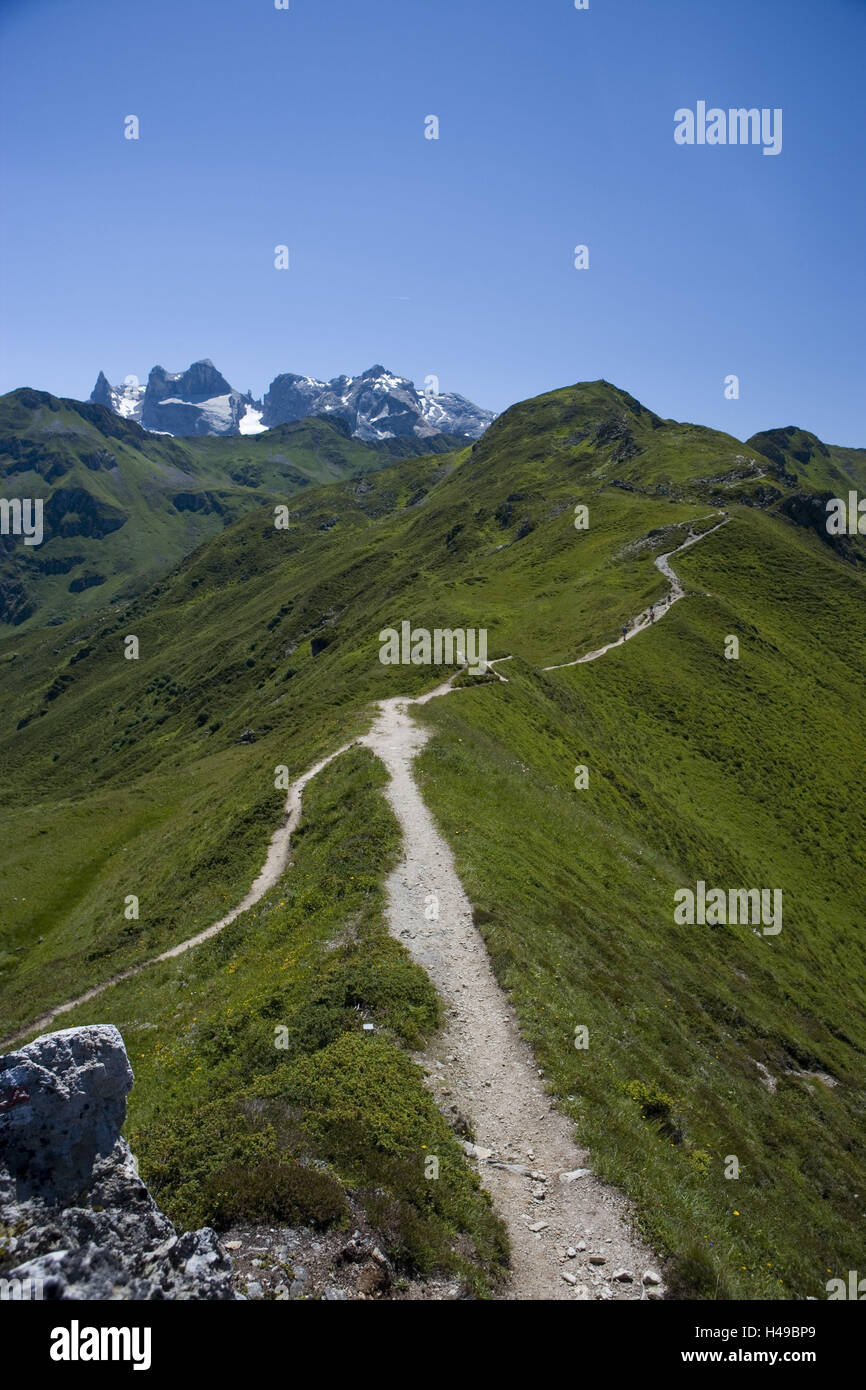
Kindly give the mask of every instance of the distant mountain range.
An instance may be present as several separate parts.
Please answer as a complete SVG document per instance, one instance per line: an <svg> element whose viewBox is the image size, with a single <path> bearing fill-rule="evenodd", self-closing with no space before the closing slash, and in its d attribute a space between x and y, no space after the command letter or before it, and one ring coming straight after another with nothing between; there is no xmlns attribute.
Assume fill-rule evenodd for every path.
<svg viewBox="0 0 866 1390"><path fill-rule="evenodd" d="M209 435L249 435L314 416L328 416L348 422L352 436L371 443L413 435L421 439L446 434L478 439L496 416L458 394L418 390L410 379L398 376L378 364L356 377L340 376L326 382L292 373L276 375L262 401L235 390L209 359L201 359L182 373L170 373L160 366L152 368L145 387L132 375L119 385L112 385L101 370L90 398L125 419L133 420L151 432L182 436Z"/></svg>

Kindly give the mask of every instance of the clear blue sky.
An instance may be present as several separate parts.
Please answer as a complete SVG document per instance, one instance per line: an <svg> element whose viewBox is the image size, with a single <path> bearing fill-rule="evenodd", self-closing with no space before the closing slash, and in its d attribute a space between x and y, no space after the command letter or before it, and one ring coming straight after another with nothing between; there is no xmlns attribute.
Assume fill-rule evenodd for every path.
<svg viewBox="0 0 866 1390"><path fill-rule="evenodd" d="M260 0L0 0L2 156L2 391L24 384L86 398L101 367L115 381L159 363L173 371L208 355L236 387L260 395L277 372L356 373L376 362L496 408L576 380L607 377L665 416L695 420L745 437L757 429L796 423L835 443L866 445L864 220L866 0L593 0L585 13L568 0L292 0L288 12ZM702 100L720 107L783 108L783 153L770 158L754 147L679 147L673 142L674 111ZM722 381L731 372L741 379L740 401L725 401ZM291 247L291 270L272 268L277 243ZM590 246L590 270L572 268L576 243ZM141 140L123 139L123 119L140 117ZM440 118L440 140L424 140L424 117Z"/></svg>

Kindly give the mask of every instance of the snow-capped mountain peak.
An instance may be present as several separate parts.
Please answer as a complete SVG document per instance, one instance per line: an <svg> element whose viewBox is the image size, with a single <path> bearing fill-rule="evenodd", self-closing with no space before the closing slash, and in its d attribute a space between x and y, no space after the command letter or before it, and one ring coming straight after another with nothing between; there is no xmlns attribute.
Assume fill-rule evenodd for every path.
<svg viewBox="0 0 866 1390"><path fill-rule="evenodd" d="M355 436L368 442L412 434L422 438L442 433L450 433L478 438L495 417L493 412L483 410L459 395L419 391L410 379L397 376L379 363L356 377L339 376L327 382L291 374L282 374L273 381L263 400L263 423L269 428L313 414L336 415L348 421Z"/></svg>
<svg viewBox="0 0 866 1390"><path fill-rule="evenodd" d="M145 390L134 375L127 376L121 385L113 386L109 383L104 373L100 371L98 378L90 399L105 406L121 417L141 423L142 406Z"/></svg>
<svg viewBox="0 0 866 1390"><path fill-rule="evenodd" d="M261 402L234 390L209 359L198 360L183 373L170 373L160 366L152 368L145 387L133 376L128 376L121 385L113 386L101 371L90 398L124 418L132 419L151 431L176 435L249 435L316 415L332 416L348 422L353 435L369 443L410 434L423 439L444 433L478 438L496 416L457 394L418 390L413 382L376 364L356 377L341 375L327 382L289 372L275 377Z"/></svg>

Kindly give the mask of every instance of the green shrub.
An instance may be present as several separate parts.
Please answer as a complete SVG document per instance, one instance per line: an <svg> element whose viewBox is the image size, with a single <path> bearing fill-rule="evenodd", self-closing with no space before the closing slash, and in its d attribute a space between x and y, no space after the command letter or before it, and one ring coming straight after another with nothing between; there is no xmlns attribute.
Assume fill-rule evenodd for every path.
<svg viewBox="0 0 866 1390"><path fill-rule="evenodd" d="M232 1163L212 1175L204 1185L202 1201L209 1222L218 1230L239 1223L261 1224L284 1222L293 1225L312 1225L324 1228L345 1219L348 1210L342 1185L329 1173L293 1162L268 1160L255 1165Z"/></svg>
<svg viewBox="0 0 866 1390"><path fill-rule="evenodd" d="M405 1053L385 1038L350 1031L312 1055L300 1056L256 1082L250 1096L265 1102L273 1123L273 1105L282 1104L315 1146L353 1188L396 1261L423 1275L440 1268L462 1276L479 1295L489 1286L479 1267L491 1272L507 1261L507 1235L476 1175L467 1168L459 1145L419 1078L418 1068ZM441 1164L437 1180L426 1177L426 1160L434 1155Z"/></svg>
<svg viewBox="0 0 866 1390"><path fill-rule="evenodd" d="M682 1142L683 1130L681 1118L673 1113L676 1101L653 1084L647 1084L637 1079L621 1085L621 1089L640 1105L642 1115L645 1120L657 1123L661 1131L676 1143Z"/></svg>
<svg viewBox="0 0 866 1390"><path fill-rule="evenodd" d="M706 1177L709 1174L711 1162L711 1154L705 1149L695 1149L688 1156L688 1160L700 1178Z"/></svg>
<svg viewBox="0 0 866 1390"><path fill-rule="evenodd" d="M253 1169L276 1159L278 1152L273 1128L268 1124L261 1124L247 1114L235 1097L221 1096L208 1104L186 1110L171 1107L165 1114L158 1114L144 1127L130 1130L130 1143L139 1160L141 1174L166 1214L181 1227L193 1228L206 1223L210 1215L202 1199L202 1191L215 1174L233 1166Z"/></svg>

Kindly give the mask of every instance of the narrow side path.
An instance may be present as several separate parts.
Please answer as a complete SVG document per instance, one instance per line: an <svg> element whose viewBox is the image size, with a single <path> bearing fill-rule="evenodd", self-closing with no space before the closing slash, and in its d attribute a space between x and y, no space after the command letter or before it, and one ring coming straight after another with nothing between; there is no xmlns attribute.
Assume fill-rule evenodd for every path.
<svg viewBox="0 0 866 1390"><path fill-rule="evenodd" d="M119 971L74 999L65 1002L44 1013L22 1030L0 1041L0 1048L4 1049L24 1040L35 1030L44 1031L56 1018L97 997L106 990L133 977L155 964L178 956L216 935L243 913L258 902L283 874L290 857L292 835L300 819L303 791L308 782L329 764L353 746L353 740L319 761L294 782L289 789L284 809L284 820L272 836L265 861L260 872L246 895L236 907L216 922L180 943L155 956Z"/></svg>

